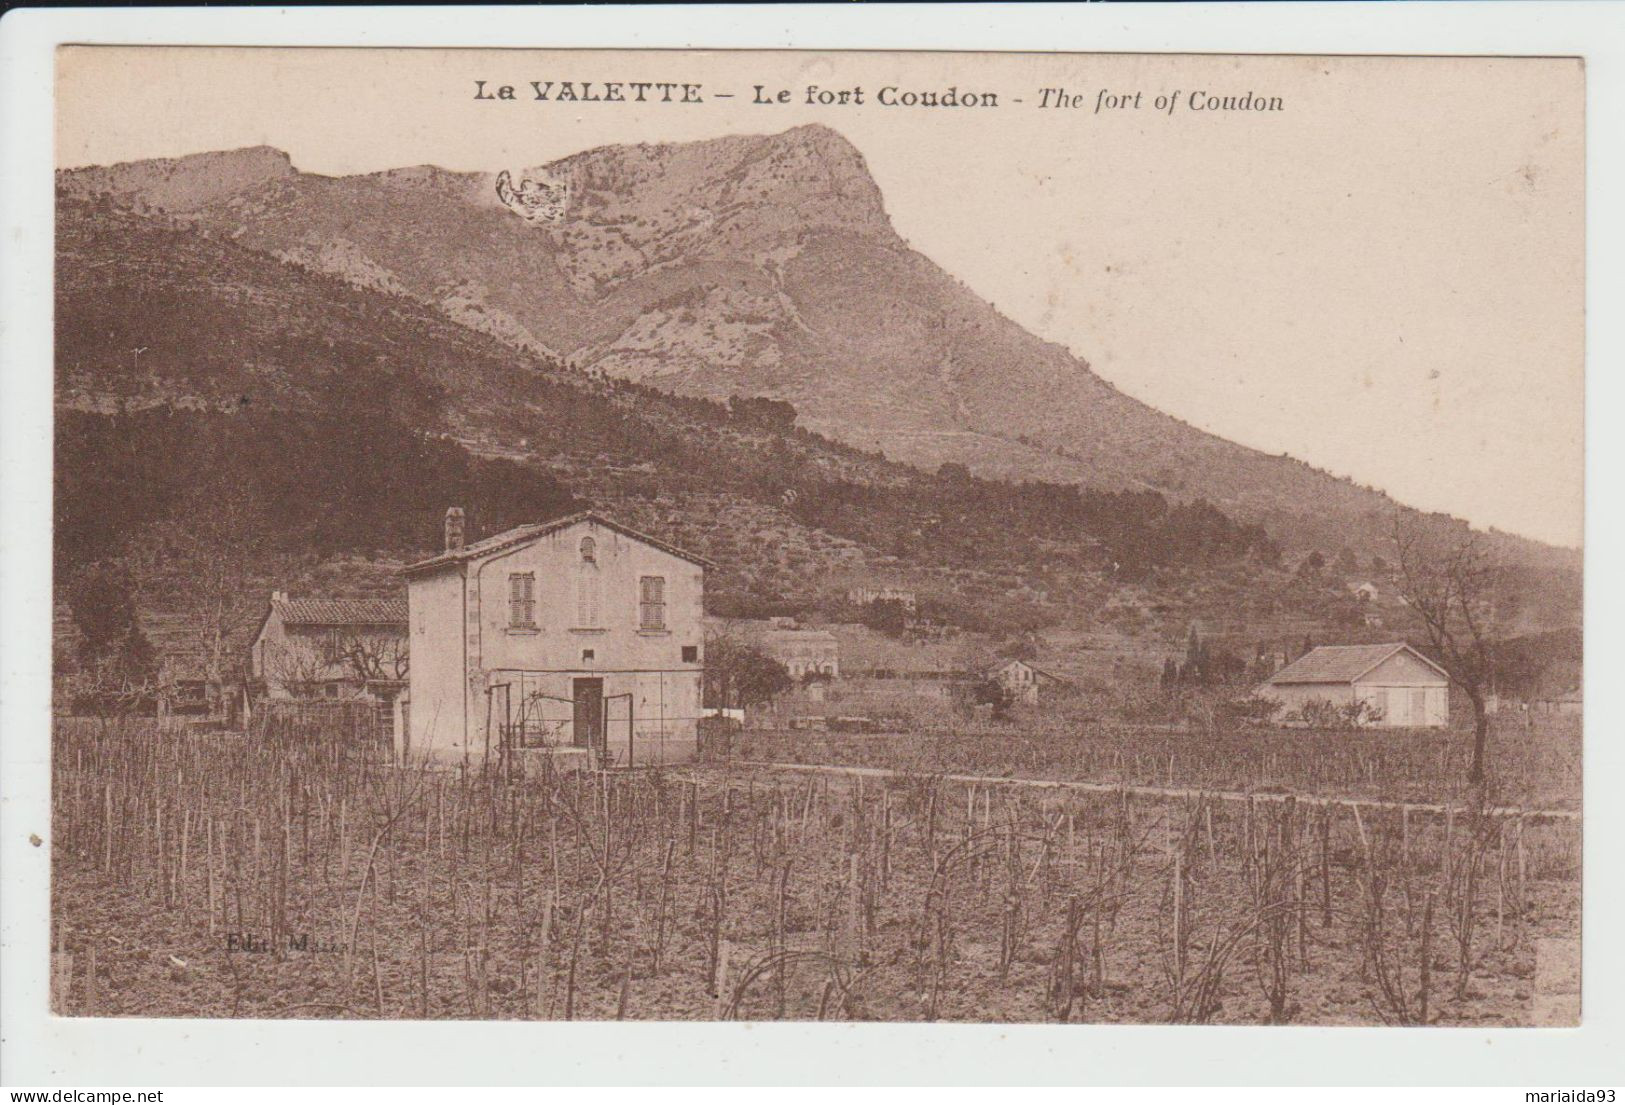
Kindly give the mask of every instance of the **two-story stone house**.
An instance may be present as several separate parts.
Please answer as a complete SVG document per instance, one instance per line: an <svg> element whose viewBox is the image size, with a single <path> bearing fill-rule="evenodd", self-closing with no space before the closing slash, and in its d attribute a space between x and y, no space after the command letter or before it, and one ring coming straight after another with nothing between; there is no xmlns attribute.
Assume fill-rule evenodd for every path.
<svg viewBox="0 0 1625 1105"><path fill-rule="evenodd" d="M444 552L406 568L412 657L409 718L399 752L402 756L483 764L505 749L586 749L615 764L685 761L694 754L701 703L705 560L590 512L508 530L487 539L465 545L462 512L455 507L447 513Z"/></svg>

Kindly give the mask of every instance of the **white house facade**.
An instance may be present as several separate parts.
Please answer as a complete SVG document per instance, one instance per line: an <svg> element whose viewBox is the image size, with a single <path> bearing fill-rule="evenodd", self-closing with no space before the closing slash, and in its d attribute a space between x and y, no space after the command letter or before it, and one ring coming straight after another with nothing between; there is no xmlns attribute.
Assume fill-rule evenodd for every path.
<svg viewBox="0 0 1625 1105"><path fill-rule="evenodd" d="M399 752L404 757L483 764L509 750L575 750L615 764L643 765L689 760L695 753L702 684L704 560L593 513L513 529L473 544L463 544L461 511L448 512L445 551L406 568L412 661L409 718Z"/></svg>
<svg viewBox="0 0 1625 1105"><path fill-rule="evenodd" d="M1304 706L1324 701L1341 708L1363 701L1371 712L1365 726L1387 728L1428 728L1449 725L1449 679L1446 671L1404 642L1373 645L1319 646L1277 672L1259 688L1260 693L1281 702L1280 719L1289 720L1301 716Z"/></svg>

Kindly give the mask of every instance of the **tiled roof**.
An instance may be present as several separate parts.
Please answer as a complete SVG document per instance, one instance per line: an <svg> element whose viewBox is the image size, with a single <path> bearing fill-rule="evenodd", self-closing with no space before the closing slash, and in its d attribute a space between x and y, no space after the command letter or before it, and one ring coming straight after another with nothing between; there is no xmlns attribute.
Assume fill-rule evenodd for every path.
<svg viewBox="0 0 1625 1105"><path fill-rule="evenodd" d="M285 624L329 626L406 626L408 622L408 606L405 598L348 600L314 599L273 600L272 607L280 616Z"/></svg>
<svg viewBox="0 0 1625 1105"><path fill-rule="evenodd" d="M1352 683L1400 651L1406 651L1437 670L1437 666L1403 642L1366 645L1319 646L1277 672L1267 682L1274 684Z"/></svg>
<svg viewBox="0 0 1625 1105"><path fill-rule="evenodd" d="M581 522L592 522L630 538L701 566L710 567L711 563L703 558L590 511L570 515L547 522L519 526L496 535L406 566L401 573L408 575L416 575L477 558L564 529Z"/></svg>

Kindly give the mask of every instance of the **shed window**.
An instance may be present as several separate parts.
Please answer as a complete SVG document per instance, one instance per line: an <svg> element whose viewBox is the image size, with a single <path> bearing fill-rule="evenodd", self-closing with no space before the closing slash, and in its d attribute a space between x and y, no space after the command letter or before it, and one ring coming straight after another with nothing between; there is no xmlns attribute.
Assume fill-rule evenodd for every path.
<svg viewBox="0 0 1625 1105"><path fill-rule="evenodd" d="M639 625L643 630L660 630L666 627L665 578L656 576L645 576L640 579Z"/></svg>
<svg viewBox="0 0 1625 1105"><path fill-rule="evenodd" d="M535 573L510 573L509 579L510 627L534 628L536 624L535 619Z"/></svg>

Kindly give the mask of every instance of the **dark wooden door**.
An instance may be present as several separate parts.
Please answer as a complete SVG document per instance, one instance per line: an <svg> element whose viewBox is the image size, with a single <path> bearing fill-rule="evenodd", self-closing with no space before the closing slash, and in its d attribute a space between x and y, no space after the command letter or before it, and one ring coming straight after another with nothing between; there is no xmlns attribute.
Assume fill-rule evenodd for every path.
<svg viewBox="0 0 1625 1105"><path fill-rule="evenodd" d="M599 678L578 678L573 680L573 744L578 747L601 748L604 743L605 709L603 691L603 680Z"/></svg>

